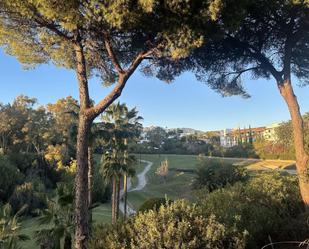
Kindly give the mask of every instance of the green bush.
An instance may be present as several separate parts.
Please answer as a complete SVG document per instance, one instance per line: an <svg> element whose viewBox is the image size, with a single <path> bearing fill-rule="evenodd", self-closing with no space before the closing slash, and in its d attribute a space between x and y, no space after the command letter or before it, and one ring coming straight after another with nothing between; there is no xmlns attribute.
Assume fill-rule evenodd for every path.
<svg viewBox="0 0 309 249"><path fill-rule="evenodd" d="M206 218L202 217L198 207L190 205L184 201L178 201L166 206L161 206L158 211L153 210L143 213L139 213L131 219L123 223L119 223L114 226L98 225L94 231L93 237L90 241L88 249L116 249L120 248L141 249L160 249L158 248L172 249L176 248L181 249L238 249L244 248L246 234L240 231L233 229L229 229L223 224L217 221L216 217L212 215Z"/></svg>
<svg viewBox="0 0 309 249"><path fill-rule="evenodd" d="M281 238L284 226L292 221L297 215L301 213L303 208L300 196L296 177L292 176L284 176L277 173L266 173L252 179L247 184L238 183L230 187L217 190L209 194L207 191L204 195L200 195L200 203L204 216L215 215L220 222L230 228L235 228L240 231L244 230L248 231L249 235L247 247L251 249L260 247L268 242L268 234L274 239ZM294 229L292 226L288 229ZM287 230L284 231L289 234Z"/></svg>
<svg viewBox="0 0 309 249"><path fill-rule="evenodd" d="M22 182L23 176L20 172L5 156L1 156L0 159L0 179L1 177L0 184L0 202L6 202L13 192L16 186Z"/></svg>
<svg viewBox="0 0 309 249"><path fill-rule="evenodd" d="M246 143L242 144L236 145L226 149L224 152L224 156L226 157L245 158L259 158L259 156L257 155L255 150L252 144L248 143Z"/></svg>
<svg viewBox="0 0 309 249"><path fill-rule="evenodd" d="M196 172L196 176L194 184L194 188L199 189L204 187L210 192L216 189L224 187L229 184L229 185L233 185L235 183L239 181L245 181L249 178L245 168L238 166L234 166L233 164L222 161L216 160L217 161L212 161L201 159Z"/></svg>
<svg viewBox="0 0 309 249"><path fill-rule="evenodd" d="M143 212L151 210L160 210L158 209L162 206L160 205L164 205L168 202L169 205L171 202L172 201L168 201L164 198L153 198L146 200L139 208L138 212Z"/></svg>
<svg viewBox="0 0 309 249"><path fill-rule="evenodd" d="M16 187L12 195L9 200L9 203L12 207L13 212L15 213L19 211L25 204L27 207L24 213L34 215L36 210L37 209L41 209L46 207L46 197L44 193L37 192L34 188L32 183L31 182L27 182L17 186Z"/></svg>
<svg viewBox="0 0 309 249"><path fill-rule="evenodd" d="M8 157L11 163L15 165L21 172L25 174L32 168L34 163L38 156L32 153L19 153L15 152L8 155Z"/></svg>

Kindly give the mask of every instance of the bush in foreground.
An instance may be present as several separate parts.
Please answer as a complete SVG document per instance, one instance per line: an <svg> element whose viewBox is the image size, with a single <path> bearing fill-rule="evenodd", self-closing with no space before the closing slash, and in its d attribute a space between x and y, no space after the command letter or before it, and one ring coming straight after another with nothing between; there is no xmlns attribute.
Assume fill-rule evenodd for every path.
<svg viewBox="0 0 309 249"><path fill-rule="evenodd" d="M106 227L106 225L100 225L96 227L93 238L90 240L89 249L116 249L120 248L141 249L161 249L159 248L172 249L176 248L183 249L243 249L245 244L246 233L233 229L229 229L223 224L218 221L215 216L211 215L208 218L202 217L198 207L190 205L184 201L177 201L169 205L161 206L158 211L152 210L144 213L140 213L131 219L124 223L119 223L114 226Z"/></svg>
<svg viewBox="0 0 309 249"><path fill-rule="evenodd" d="M291 231L296 228L288 225L302 212L302 204L300 196L296 177L292 176L284 176L277 173L266 173L251 179L247 184L238 183L233 186L217 190L209 194L207 190L200 198L200 205L203 211L203 216L215 215L219 222L231 228L235 228L240 231L245 230L249 232L248 242L246 248L259 248L269 242L268 236L272 236L273 240L291 238ZM302 229L299 226L297 229Z"/></svg>

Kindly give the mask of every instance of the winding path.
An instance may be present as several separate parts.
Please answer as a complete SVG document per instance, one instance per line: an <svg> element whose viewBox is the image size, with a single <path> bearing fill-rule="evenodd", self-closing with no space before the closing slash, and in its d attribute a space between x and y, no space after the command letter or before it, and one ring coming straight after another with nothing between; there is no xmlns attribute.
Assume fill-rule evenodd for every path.
<svg viewBox="0 0 309 249"><path fill-rule="evenodd" d="M154 163L149 161L143 160L140 161L146 163L146 165L143 171L137 175L138 184L133 189L132 186L131 178L128 179L127 187L127 191L130 192L143 190L142 189L146 186L147 182L146 175L151 168L153 164ZM121 200L119 204L119 208L122 213L124 213L124 203L122 200L124 193L123 189L121 189L120 194L120 198ZM127 203L127 215L131 215L136 213L136 211L131 207L130 206L128 202Z"/></svg>

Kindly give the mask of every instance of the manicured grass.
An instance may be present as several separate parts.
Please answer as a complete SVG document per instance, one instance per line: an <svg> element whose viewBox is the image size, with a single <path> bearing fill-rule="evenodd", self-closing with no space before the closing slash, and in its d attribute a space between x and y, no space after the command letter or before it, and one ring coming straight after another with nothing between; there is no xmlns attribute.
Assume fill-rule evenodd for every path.
<svg viewBox="0 0 309 249"><path fill-rule="evenodd" d="M104 203L106 204L101 204L101 205L97 207L92 210L93 218L94 223L111 223L111 204L109 203Z"/></svg>
<svg viewBox="0 0 309 249"><path fill-rule="evenodd" d="M145 201L150 198L161 197L166 197L170 199L175 199L184 198L193 200L192 190L192 185L195 176L194 173L198 163L198 157L194 155L163 155L143 154L141 155L136 155L137 158L153 162L152 168L147 175L147 184L143 190L138 192L130 192L128 195L128 201L136 210ZM209 162L214 161L221 161L228 162L235 165L239 165L248 168L248 170L259 172L261 170L270 169L283 168L294 163L293 161L271 160L248 159L230 158L218 158L215 157L211 158L206 158ZM166 181L155 174L156 170L159 166L161 161L165 160L166 158L169 163L169 172Z"/></svg>
<svg viewBox="0 0 309 249"><path fill-rule="evenodd" d="M150 170L147 175L147 184L143 190L136 192L129 192L128 196L128 200L131 205L136 209L145 201L150 198L159 197L166 197L171 199L186 198L191 198L190 194L192 190L192 182L194 178L194 174L190 173L184 173L180 171L175 171L172 169L195 169L197 164L197 156L187 155L141 155L141 159L153 162L153 164ZM161 161L165 160L166 158L169 163L169 168L170 170L166 180L159 176L155 174L156 170L159 166Z"/></svg>

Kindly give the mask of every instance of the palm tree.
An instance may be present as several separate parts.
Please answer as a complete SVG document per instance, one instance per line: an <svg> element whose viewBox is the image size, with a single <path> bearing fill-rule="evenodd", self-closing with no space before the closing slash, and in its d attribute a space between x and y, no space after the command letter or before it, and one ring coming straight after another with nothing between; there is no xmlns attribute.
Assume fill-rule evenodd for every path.
<svg viewBox="0 0 309 249"><path fill-rule="evenodd" d="M30 239L26 235L19 233L20 228L21 226L18 220L19 216L22 214L26 207L26 206L22 207L15 215L12 215L12 209L10 205L6 204L1 208L0 213L0 248L11 249L20 249L22 248L19 244L20 241L24 241Z"/></svg>
<svg viewBox="0 0 309 249"><path fill-rule="evenodd" d="M109 181L112 185L112 221L113 225L117 220L119 215L119 185L121 177L125 168L124 168L119 159L119 154L117 157L117 153L115 149L112 154L108 152L103 155L101 162L102 167L101 168L101 172L105 180Z"/></svg>
<svg viewBox="0 0 309 249"><path fill-rule="evenodd" d="M128 177L132 177L134 176L136 172L133 166L135 164L136 160L137 159L133 156L129 156L125 154L125 159L124 166L125 164L125 169L123 177L124 180L123 183L124 206L124 219L126 219L127 215L127 191L128 193L127 184L127 179Z"/></svg>
<svg viewBox="0 0 309 249"><path fill-rule="evenodd" d="M132 141L138 137L141 129L141 125L139 122L142 118L137 115L137 109L133 109L129 110L125 104L116 103L110 106L102 117L104 126L106 133L104 141L108 152L103 156L102 169L104 177L112 183L112 219L114 223L117 220L119 211L120 193L120 182L123 175L124 179L124 188L125 204L126 206L127 187L127 175L131 176L134 172L132 168L133 158L128 155L128 142Z"/></svg>

